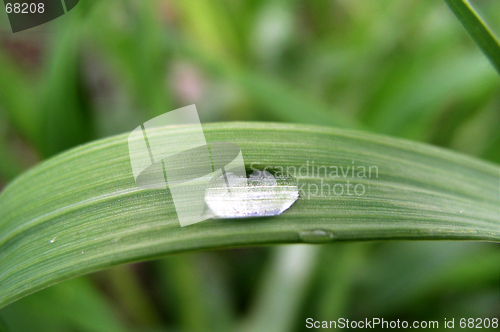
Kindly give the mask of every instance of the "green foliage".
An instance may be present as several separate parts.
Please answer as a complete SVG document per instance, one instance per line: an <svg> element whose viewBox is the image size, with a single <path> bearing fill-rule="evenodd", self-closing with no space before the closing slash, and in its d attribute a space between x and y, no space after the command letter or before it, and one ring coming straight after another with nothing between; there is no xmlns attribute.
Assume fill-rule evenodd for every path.
<svg viewBox="0 0 500 332"><path fill-rule="evenodd" d="M498 245L460 241L409 242L405 241L337 243L309 246L228 250L173 255L139 265L111 266L161 257L168 253L225 247L302 242L414 239L443 239L499 241L500 86L497 72L500 67L498 32L498 1L469 2L464 0L262 1L93 0L81 1L73 11L44 27L11 36L5 14L0 16L0 185L7 185L0 195L0 306L54 283L97 270L102 272L62 282L0 309L0 330L39 331L220 331L303 330L306 316L321 319L380 317L418 319L498 316ZM203 123L209 141L234 141L241 146L249 168L254 161L263 166L300 166L313 160L316 166L370 165L379 167L378 179L360 179L371 189L364 197L303 197L280 217L244 220L214 220L180 229L167 192L138 191L131 175L126 146L126 133L155 115L196 102ZM321 184L320 178L300 178L305 185ZM429 143L435 146L375 135L370 132ZM163 129L159 133L173 138L180 129ZM253 121L289 121L292 125ZM14 179L39 161L44 162ZM340 181L322 178L330 185ZM347 131L324 126L358 129Z"/></svg>
<svg viewBox="0 0 500 332"><path fill-rule="evenodd" d="M447 4L463 25L467 31L484 53L488 58L499 74L500 74L500 42L487 25L471 5L468 0L445 0Z"/></svg>
<svg viewBox="0 0 500 332"><path fill-rule="evenodd" d="M108 138L68 152L51 159L21 176L4 190L0 198L0 245L4 248L0 257L2 288L0 292L0 304L6 304L25 294L67 278L120 263L155 257L171 252L218 247L278 243L397 239L454 239L500 241L500 229L498 207L498 167L469 157L424 145L362 133L299 125L220 123L203 127L208 142L230 141L240 145L248 167L288 170L298 178L301 198L290 210L278 217L243 220L215 220L183 228L179 227L170 195L160 190L143 191L137 187L131 174L126 135ZM167 127L158 129L155 134L173 144L191 131L191 127ZM362 186L363 194L355 194L356 185ZM307 174L299 170L307 166Z"/></svg>

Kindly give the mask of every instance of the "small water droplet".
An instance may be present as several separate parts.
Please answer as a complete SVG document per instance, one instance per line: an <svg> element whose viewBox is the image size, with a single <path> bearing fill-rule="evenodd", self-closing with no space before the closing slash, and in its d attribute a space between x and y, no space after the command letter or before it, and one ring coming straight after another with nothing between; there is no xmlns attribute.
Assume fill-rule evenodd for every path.
<svg viewBox="0 0 500 332"><path fill-rule="evenodd" d="M458 212L461 214L464 212L462 211Z"/></svg>
<svg viewBox="0 0 500 332"><path fill-rule="evenodd" d="M275 216L281 214L291 206L299 197L298 188L296 179L289 177L280 177L276 178L270 173L266 171L255 171L248 178L228 172L212 180L205 193L205 200L208 206L217 217L222 218L237 218L248 217Z"/></svg>
<svg viewBox="0 0 500 332"><path fill-rule="evenodd" d="M53 237L49 242L52 244L53 243L56 241L56 237Z"/></svg>
<svg viewBox="0 0 500 332"><path fill-rule="evenodd" d="M81 251L81 254L84 254L84 251Z"/></svg>
<svg viewBox="0 0 500 332"><path fill-rule="evenodd" d="M335 237L334 233L330 231L320 229L317 229L313 230L307 230L299 231L299 236L302 241L308 243L317 243L332 242Z"/></svg>

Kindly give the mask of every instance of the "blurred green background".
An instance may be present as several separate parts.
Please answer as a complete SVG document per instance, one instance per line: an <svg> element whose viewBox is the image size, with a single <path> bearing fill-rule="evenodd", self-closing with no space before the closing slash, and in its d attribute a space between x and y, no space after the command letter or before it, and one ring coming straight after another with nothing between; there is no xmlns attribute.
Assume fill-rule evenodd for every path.
<svg viewBox="0 0 500 332"><path fill-rule="evenodd" d="M57 153L92 140L129 131L152 117L195 102L202 122L229 121L273 121L316 124L357 129L430 143L500 163L500 78L443 1L433 0L277 0L273 1L215 0L119 0L82 0L74 10L51 23L12 35L6 13L0 10L0 189L24 170ZM401 241L236 249L173 255L160 260L121 266L65 282L26 297L0 310L0 323L15 331L306 331L305 318L318 320L378 318L408 320L432 320L457 319L500 316L500 249L498 244L446 242L405 242ZM471 1L485 17L493 31L500 35L500 0L477 0Z"/></svg>

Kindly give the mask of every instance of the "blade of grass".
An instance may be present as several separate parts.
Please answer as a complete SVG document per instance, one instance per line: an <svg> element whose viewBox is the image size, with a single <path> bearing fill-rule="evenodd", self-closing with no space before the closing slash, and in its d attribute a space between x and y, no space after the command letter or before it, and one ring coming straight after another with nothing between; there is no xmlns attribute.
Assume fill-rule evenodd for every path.
<svg viewBox="0 0 500 332"><path fill-rule="evenodd" d="M192 253L184 255L174 255L162 261L164 288L169 289L168 296L174 299L176 305L174 310L177 314L180 330L197 331L208 329L210 319L207 308L203 297L204 293L203 281L202 280L203 276Z"/></svg>
<svg viewBox="0 0 500 332"><path fill-rule="evenodd" d="M500 75L500 42L490 30L489 28L470 4L468 0L445 0L450 8L460 21L469 34L488 58L491 63Z"/></svg>
<svg viewBox="0 0 500 332"><path fill-rule="evenodd" d="M472 257L465 257L464 261L457 262L441 270L437 269L434 275L429 275L425 282L415 283L415 290L408 295L405 299L398 304L399 308L409 310L416 306L421 306L424 299L431 298L439 299L441 294L445 294L452 291L478 289L486 284L493 285L498 285L498 281L499 271L498 262L500 262L500 252L496 250Z"/></svg>
<svg viewBox="0 0 500 332"><path fill-rule="evenodd" d="M465 153L473 155L482 156L487 150L490 145L495 143L495 139L499 132L498 128L500 127L500 98L496 98L498 99L485 105L480 109L471 117L465 121L456 129L455 134L451 139L450 146L456 150ZM496 150L498 150L498 145L497 143Z"/></svg>
<svg viewBox="0 0 500 332"><path fill-rule="evenodd" d="M318 317L333 319L337 319L347 316L347 311L348 299L352 298L353 289L357 280L354 276L358 275L360 267L365 264L368 258L367 252L370 247L371 243L358 243L347 246L337 246L334 248L328 246L324 246L322 252L322 259L318 264L320 268L318 275L320 279L318 292L313 303L318 313Z"/></svg>
<svg viewBox="0 0 500 332"><path fill-rule="evenodd" d="M11 331L7 328L7 326L4 322L4 321L0 316L0 332L7 332Z"/></svg>
<svg viewBox="0 0 500 332"><path fill-rule="evenodd" d="M79 275L121 263L149 259L173 252L231 246L347 240L404 239L444 239L500 241L499 194L499 169L498 165L430 146L392 138L325 127L266 123L220 123L203 126L208 142L229 141L241 146L247 167L282 166L309 167L307 177L302 172L299 178L300 198L288 211L278 217L238 220L211 220L183 228L179 225L169 192L164 190L140 190L135 184L128 155L127 134L108 138L68 151L45 162L13 181L0 195L0 306L54 283ZM357 165L377 167L377 173L370 178L334 178L323 175L312 176L311 164L314 160L315 165L345 167ZM314 186L340 184L345 186L347 180L365 186L366 192L361 196L314 195ZM156 128L154 134L174 144L196 130L190 126Z"/></svg>
<svg viewBox="0 0 500 332"><path fill-rule="evenodd" d="M4 138L0 136L0 180L12 180L22 172L26 167L14 154L13 156L12 150L9 148L8 143Z"/></svg>
<svg viewBox="0 0 500 332"><path fill-rule="evenodd" d="M255 332L268 330L277 332L284 331L290 331L294 325L301 305L309 287L318 254L319 247L303 246L292 246L290 247L281 247L275 248L269 265L264 274L262 284L259 288L259 292L250 312L248 319L239 330L243 332Z"/></svg>
<svg viewBox="0 0 500 332"><path fill-rule="evenodd" d="M190 2L176 0L172 2L180 18L180 23L188 35L187 37L193 41L203 53L223 58L225 60L230 58L234 59L241 55L241 48L240 41L237 37L234 25L230 21L229 14L221 1L214 1L200 0L194 7Z"/></svg>
<svg viewBox="0 0 500 332"><path fill-rule="evenodd" d="M159 326L161 320L159 315L154 306L146 294L137 276L134 272L132 265L121 265L105 271L102 277L110 289L113 295L117 300L123 309L128 315L135 325L140 326Z"/></svg>
<svg viewBox="0 0 500 332"><path fill-rule="evenodd" d="M235 304L229 294L228 283L220 279L221 266L215 264L214 257L216 253L209 253L199 254L190 253L178 255L174 255L158 261L161 279L159 287L162 291L162 304L174 313L173 317L178 317L178 321L173 324L176 329L190 331L232 331L231 326L233 325Z"/></svg>
<svg viewBox="0 0 500 332"><path fill-rule="evenodd" d="M429 299L444 300L446 293L459 290L484 289L485 285L496 285L498 281L500 254L496 245L481 243L437 242L432 243L426 242L413 243L407 242L394 242L381 248L382 250L372 256L372 260L366 266L367 270L362 273L361 282L368 286L371 291L364 301L365 309L383 316L397 311L403 315L407 313L415 312L416 307L425 312L425 302L429 303Z"/></svg>
<svg viewBox="0 0 500 332"><path fill-rule="evenodd" d="M32 84L30 84L29 80L15 63L4 54L0 52L0 105L2 110L8 117L11 122L22 135L28 139L33 144L39 143L41 134L40 117L36 110L33 97L29 98L26 96L32 96L35 92Z"/></svg>
<svg viewBox="0 0 500 332"><path fill-rule="evenodd" d="M483 155L483 157L489 160L496 161L494 162L500 163L500 149L497 148L500 146L500 130L491 141L488 147L485 151Z"/></svg>
<svg viewBox="0 0 500 332"><path fill-rule="evenodd" d="M432 59L438 64L426 64L421 66L415 71L408 70L406 77L398 80L391 86L387 86L387 92L382 91L379 105L371 105L371 118L368 122L369 126L380 133L408 137L412 127L418 126L419 123L426 123L420 128L427 128L419 131L421 136L413 138L425 139L432 133L425 120L437 116L436 108L443 110L442 104L461 100L496 89L498 85L498 77L478 51L476 55L470 52L457 55L451 55L444 57L436 56Z"/></svg>
<svg viewBox="0 0 500 332"><path fill-rule="evenodd" d="M84 35L90 41L98 45L100 50L107 59L109 67L119 74L120 79L127 88L129 93L149 119L165 112L173 102L168 90L165 85L165 80L168 70L169 51L164 48L162 41L164 32L156 14L159 9L151 2L124 1L122 2L105 1L95 4L85 28ZM107 18L117 13L126 17L129 23L125 25Z"/></svg>
<svg viewBox="0 0 500 332"><path fill-rule="evenodd" d="M41 88L41 99L35 108L42 119L42 135L40 151L44 156L50 156L82 143L89 141L93 137L89 110L88 99L83 88L81 62L81 24L82 20L80 16L73 15L71 20L64 24L55 39L48 62L45 69L45 80ZM81 14L78 10L74 14Z"/></svg>
<svg viewBox="0 0 500 332"><path fill-rule="evenodd" d="M16 153L12 141L11 123L8 120L7 115L0 112L0 182L6 183L11 180L12 180L28 168L26 161Z"/></svg>
<svg viewBox="0 0 500 332"><path fill-rule="evenodd" d="M270 112L279 119L296 123L303 123L336 126L346 128L362 128L362 125L353 119L347 117L314 98L300 93L291 86L277 77L260 73L254 69L249 68L232 64L228 61L222 61L196 51L188 46L176 44L169 39L167 47L173 47L215 77L223 78L235 84L243 89L243 91L251 97L252 102Z"/></svg>
<svg viewBox="0 0 500 332"><path fill-rule="evenodd" d="M4 318L7 325L17 332L32 331L36 325L36 330L41 332L50 331L117 332L131 331L124 325L112 304L88 278L83 277L71 280L42 291L34 295L23 299L10 306L3 308L0 312L0 319Z"/></svg>
<svg viewBox="0 0 500 332"><path fill-rule="evenodd" d="M142 102L141 107L156 115L168 109L164 86L164 60L172 54L176 54L193 62L213 77L225 80L241 88L257 106L272 114L277 119L293 122L336 126L350 128L362 128L361 124L310 96L305 96L278 77L260 73L257 69L244 65L228 56L221 56L217 52L232 53L222 49L201 51L196 44L190 43L167 31L159 30L158 24L142 24L148 27L146 35L140 28L142 21L156 22L146 8L134 7L138 17L132 16L131 20L137 23L126 29L106 20L118 7L114 4L103 3L96 6L87 26L87 35L92 39L98 40L104 50L113 57L113 66L118 68L120 72L134 89L130 90L140 92L136 98ZM204 20L214 20L205 12ZM233 37L227 36L219 40L233 40ZM147 45L144 40L144 35L149 36ZM145 73L150 76L144 81ZM230 24L217 22L223 26ZM136 48L143 51L137 53ZM216 23L206 22L211 25ZM200 14L196 9L196 15ZM131 15L125 12L124 15Z"/></svg>

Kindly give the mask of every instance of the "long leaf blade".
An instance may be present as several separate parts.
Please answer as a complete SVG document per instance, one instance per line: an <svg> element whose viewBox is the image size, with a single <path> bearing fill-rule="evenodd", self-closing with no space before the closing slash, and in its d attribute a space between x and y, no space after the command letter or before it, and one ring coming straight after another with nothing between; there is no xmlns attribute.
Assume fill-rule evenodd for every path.
<svg viewBox="0 0 500 332"><path fill-rule="evenodd" d="M434 147L392 138L325 127L263 123L217 123L203 126L208 142L229 141L241 146L247 167L309 167L309 174L297 174L301 188L300 199L287 211L278 217L251 219L211 220L180 228L169 191L154 190L144 191L136 187L132 173L128 154L127 135L116 136L76 148L53 158L34 168L11 183L0 196L0 307L34 291L63 280L121 263L148 259L175 252L232 246L351 240L420 239L444 239L500 241L499 194L499 169L497 165ZM311 174L313 161L315 166L344 167L355 165L376 166L379 174L370 178L332 177L330 173ZM314 195L314 186L344 184L348 180L365 186L366 193L360 196ZM156 134L171 142L194 130L189 126L158 128Z"/></svg>

